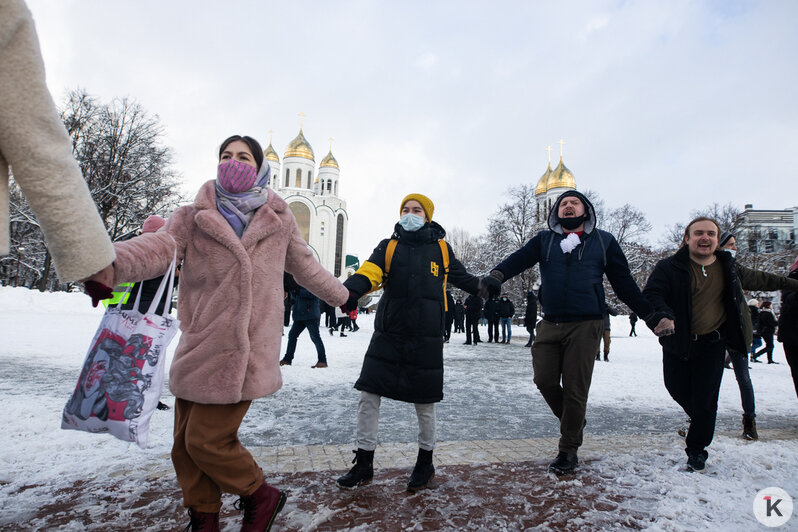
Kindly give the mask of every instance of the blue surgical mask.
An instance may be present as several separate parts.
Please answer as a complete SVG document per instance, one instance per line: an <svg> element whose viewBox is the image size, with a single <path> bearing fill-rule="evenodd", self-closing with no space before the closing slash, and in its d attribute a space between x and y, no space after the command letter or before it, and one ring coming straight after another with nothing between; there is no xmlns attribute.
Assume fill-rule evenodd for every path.
<svg viewBox="0 0 798 532"><path fill-rule="evenodd" d="M736 257L736 251L738 250L728 249L723 250L727 252L733 257Z"/></svg>
<svg viewBox="0 0 798 532"><path fill-rule="evenodd" d="M425 219L421 216L411 213L407 213L400 217L399 223L406 231L411 232L415 232L421 228L426 224Z"/></svg>

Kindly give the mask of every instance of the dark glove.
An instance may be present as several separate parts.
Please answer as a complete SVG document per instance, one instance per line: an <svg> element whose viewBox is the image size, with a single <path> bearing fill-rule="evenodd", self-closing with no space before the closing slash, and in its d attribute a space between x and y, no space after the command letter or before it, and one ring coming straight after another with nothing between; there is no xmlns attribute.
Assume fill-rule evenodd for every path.
<svg viewBox="0 0 798 532"><path fill-rule="evenodd" d="M354 293L350 291L349 293L349 297L346 303L339 308L346 314L358 308L358 297Z"/></svg>
<svg viewBox="0 0 798 532"><path fill-rule="evenodd" d="M103 300L113 297L113 293L112 288L95 281L88 280L84 284L84 292L92 298L92 307L97 307L98 303Z"/></svg>
<svg viewBox="0 0 798 532"><path fill-rule="evenodd" d="M500 296L501 291L501 285L504 277L502 273L496 270L493 270L490 275L483 277L480 281L479 295L484 299Z"/></svg>

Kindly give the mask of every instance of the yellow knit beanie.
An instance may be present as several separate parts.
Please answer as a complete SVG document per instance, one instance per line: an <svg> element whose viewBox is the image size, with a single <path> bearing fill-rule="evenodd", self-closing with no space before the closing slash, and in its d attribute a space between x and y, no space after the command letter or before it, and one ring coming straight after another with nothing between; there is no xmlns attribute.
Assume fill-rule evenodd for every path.
<svg viewBox="0 0 798 532"><path fill-rule="evenodd" d="M420 203L422 207L425 212L428 221L432 221L433 214L434 210L434 205L431 199L421 194L415 193L411 193L406 196L402 201L400 205L400 214L401 216L401 211L405 204L410 200L414 200Z"/></svg>

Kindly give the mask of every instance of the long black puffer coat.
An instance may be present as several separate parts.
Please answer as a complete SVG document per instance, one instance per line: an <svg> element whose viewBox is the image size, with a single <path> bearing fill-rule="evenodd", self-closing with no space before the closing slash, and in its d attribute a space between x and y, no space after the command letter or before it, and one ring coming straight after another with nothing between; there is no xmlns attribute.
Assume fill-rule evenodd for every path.
<svg viewBox="0 0 798 532"><path fill-rule="evenodd" d="M407 232L397 223L393 237L398 240L375 318L375 330L365 356L360 376L355 385L356 389L397 400L414 403L433 403L443 399L443 381L444 289L444 270L442 253L438 240L445 236L445 231L434 221L414 232ZM385 266L385 254L389 239L380 242L364 265L343 284L358 297L375 288L381 280ZM476 293L480 279L468 273L449 247L449 283L470 293Z"/></svg>

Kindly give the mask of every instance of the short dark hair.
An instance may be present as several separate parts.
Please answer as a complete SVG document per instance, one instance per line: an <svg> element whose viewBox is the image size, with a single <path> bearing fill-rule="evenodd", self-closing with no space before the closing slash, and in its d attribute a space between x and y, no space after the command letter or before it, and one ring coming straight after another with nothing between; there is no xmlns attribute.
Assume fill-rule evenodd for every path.
<svg viewBox="0 0 798 532"><path fill-rule="evenodd" d="M223 141L219 150L219 159L221 159L221 155L229 144L235 141L241 141L247 144L255 160L258 169L260 169L264 160L264 152L259 142L255 139L249 136L233 135Z"/></svg>

